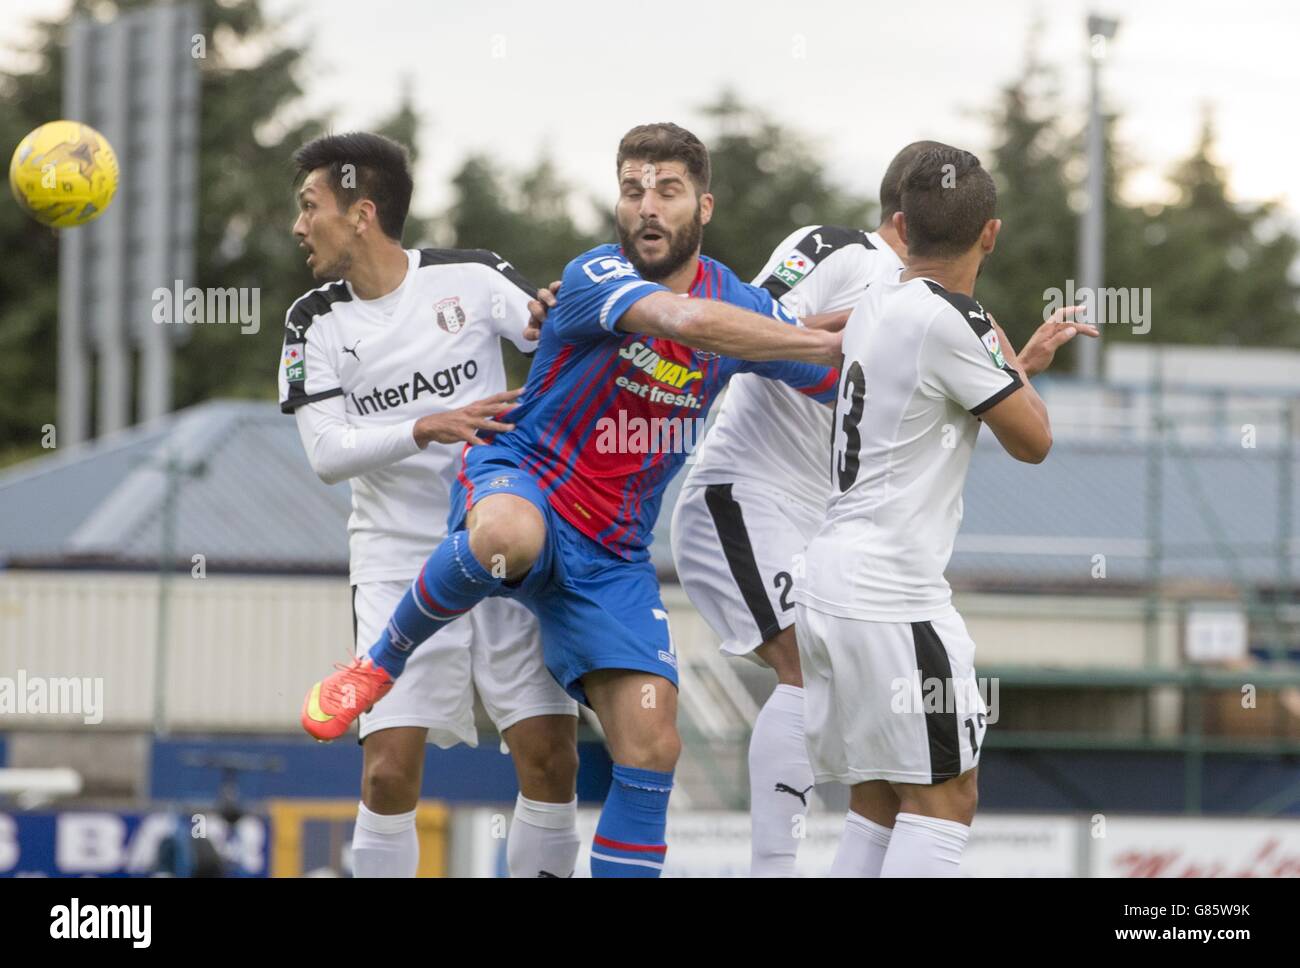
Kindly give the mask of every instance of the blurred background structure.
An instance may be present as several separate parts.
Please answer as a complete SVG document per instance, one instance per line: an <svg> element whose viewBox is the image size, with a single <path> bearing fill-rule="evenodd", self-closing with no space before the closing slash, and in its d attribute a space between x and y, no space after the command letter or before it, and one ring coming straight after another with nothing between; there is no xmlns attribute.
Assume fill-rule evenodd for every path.
<svg viewBox="0 0 1300 968"><path fill-rule="evenodd" d="M1042 320L1050 289L1106 285L1129 299L1106 323L1095 366L1069 359L1041 381L1057 443L1042 467L1019 466L983 441L973 463L951 576L996 707L981 765L981 811L965 866L970 874L1300 874L1300 457L1300 221L1286 202L1241 196L1222 158L1215 105L1184 119L1195 136L1190 152L1163 171L1160 192L1133 192L1151 145L1122 139L1127 36L1141 37L1156 14L1131 11L1110 42L1101 98L1063 96L1097 66L1097 24L1070 13L1071 56L1050 56L1040 40L1065 14L1054 4L1035 17L1010 4L1026 50L967 112L984 134L973 147L998 179L1004 231L977 292L1018 346ZM332 124L305 105L332 52L314 53L259 0L206 0L188 7L205 42L183 128L197 138L197 178L179 179L156 206L163 220L194 212L192 262L177 269L186 286L257 290L262 313L257 329L207 320L182 327L162 413L143 395L87 396L86 434L70 432L58 405L62 283L94 246L121 246L132 197L149 199L148 182L127 191L90 232L61 240L5 202L0 210L0 509L0 873L344 872L361 759L355 743L320 746L300 737L297 702L315 672L349 652L345 485L325 487L310 470L293 424L273 403L283 310L313 284L289 235L291 151ZM833 164L838 132L804 128L816 67L793 54L809 28L792 39L791 98L781 104L752 99L748 72L709 92L691 87L690 124L712 149L717 210L704 250L749 276L793 227L813 221L875 227L874 172L849 180ZM773 674L718 654L712 634L673 582L668 532L675 487L666 499L654 548L681 662L684 752L672 821L675 873L741 872L748 867L745 744ZM567 91L546 102L556 133L523 168L475 148L436 139L445 203L412 213L405 243L496 248L538 283L557 277L566 259L610 236L612 184L576 178L566 143ZM499 873L514 775L482 715L480 747L428 753L422 826L424 873ZM65 111L70 48L90 27L124 23L150 4L78 2L33 27L0 72L0 144ZM411 145L418 164L441 117L457 110L454 90L422 91L409 80L364 102L391 110L364 123ZM841 821L844 792L820 788L800 868L824 871ZM592 726L584 724L580 796L589 807L603 798L610 763ZM102 685L102 708L59 715L21 695L35 679L88 697ZM127 379L143 387L148 344L112 319ZM131 64L158 66L176 53L133 35ZM158 283L116 278L114 305L139 304ZM855 129L871 125L870 93L881 87L866 61ZM945 137L940 123L918 120L905 138ZM88 276L78 299L94 308L103 274ZM808 5L807 16L833 22L832 6ZM617 117L616 134L646 117ZM444 16L409 4L410 17Z"/></svg>

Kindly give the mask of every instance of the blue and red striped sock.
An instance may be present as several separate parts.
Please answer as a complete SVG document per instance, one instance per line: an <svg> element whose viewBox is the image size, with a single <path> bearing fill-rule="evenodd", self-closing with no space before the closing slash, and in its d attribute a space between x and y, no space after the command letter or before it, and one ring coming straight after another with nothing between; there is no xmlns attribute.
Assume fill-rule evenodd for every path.
<svg viewBox="0 0 1300 968"><path fill-rule="evenodd" d="M419 574L398 604L384 630L369 652L372 661L395 678L400 675L412 651L440 629L466 612L501 585L502 580L494 577L477 560L469 549L468 533L462 530L448 536L428 558Z"/></svg>
<svg viewBox="0 0 1300 968"><path fill-rule="evenodd" d="M674 773L632 768L614 764L613 779L598 823L591 854L592 877L659 878L666 854L665 834L667 809Z"/></svg>

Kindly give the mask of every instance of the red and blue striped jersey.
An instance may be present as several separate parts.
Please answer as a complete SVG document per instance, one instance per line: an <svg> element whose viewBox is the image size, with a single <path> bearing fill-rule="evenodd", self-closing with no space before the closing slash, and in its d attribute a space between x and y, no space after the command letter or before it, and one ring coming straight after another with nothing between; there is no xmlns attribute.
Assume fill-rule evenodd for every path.
<svg viewBox="0 0 1300 968"><path fill-rule="evenodd" d="M822 402L833 400L839 373L821 366L784 361L750 362L695 350L671 340L619 331L615 324L635 301L667 288L641 278L617 244L606 244L584 253L566 266L557 304L548 315L523 396L505 418L516 428L494 437L491 443L510 452L520 467L534 475L555 511L581 532L626 560L645 560L665 487L699 440L708 409L733 374L749 372L780 380ZM796 320L765 290L741 281L726 265L702 256L690 296L719 299L796 325Z"/></svg>

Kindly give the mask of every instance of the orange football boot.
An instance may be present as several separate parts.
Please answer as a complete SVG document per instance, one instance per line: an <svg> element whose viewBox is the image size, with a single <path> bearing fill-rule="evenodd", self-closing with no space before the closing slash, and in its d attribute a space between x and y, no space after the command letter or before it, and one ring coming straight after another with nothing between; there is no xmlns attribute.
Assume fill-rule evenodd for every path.
<svg viewBox="0 0 1300 968"><path fill-rule="evenodd" d="M370 708L391 690L395 681L386 670L374 664L367 655L346 665L335 664L336 672L314 685L305 698L301 716L302 727L317 740L325 742L335 739L344 734L359 715Z"/></svg>

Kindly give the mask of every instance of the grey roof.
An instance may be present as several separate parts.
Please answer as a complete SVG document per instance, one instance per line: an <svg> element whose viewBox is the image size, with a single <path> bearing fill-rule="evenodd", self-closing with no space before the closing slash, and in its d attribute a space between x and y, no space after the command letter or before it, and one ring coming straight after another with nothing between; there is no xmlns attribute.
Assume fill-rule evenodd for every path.
<svg viewBox="0 0 1300 968"><path fill-rule="evenodd" d="M982 434L973 460L964 498L965 517L948 574L955 586L1030 589L1066 585L1099 592L1150 578L1147 552L1158 545L1165 555L1156 576L1166 582L1277 584L1300 575L1300 462L1273 446L1250 449L1225 444L1167 446L1161 455L1144 441L1059 439L1046 462L1030 467L1004 455L990 434ZM11 566L96 564L151 569L158 565L167 459L203 472L177 479L176 562L187 563L194 552L205 553L209 570L347 571L346 521L350 506L348 485L324 486L311 470L292 419L280 414L274 403L213 401L107 439L29 462L0 476L0 561ZM651 553L661 575L672 575L669 526L681 474L665 496ZM1106 585L1094 578L1095 555L1105 555ZM1284 481L1290 492L1290 526L1281 505ZM1285 564L1278 557L1282 530L1289 531Z"/></svg>
<svg viewBox="0 0 1300 968"><path fill-rule="evenodd" d="M273 402L212 401L169 415L156 422L21 465L0 477L0 558L7 566L92 564L157 568L162 540L164 499L169 491L175 497L175 561L188 563L193 553L204 553L209 570L278 570L347 571L346 519L351 505L348 485L325 486L310 468L292 418L282 415Z"/></svg>

